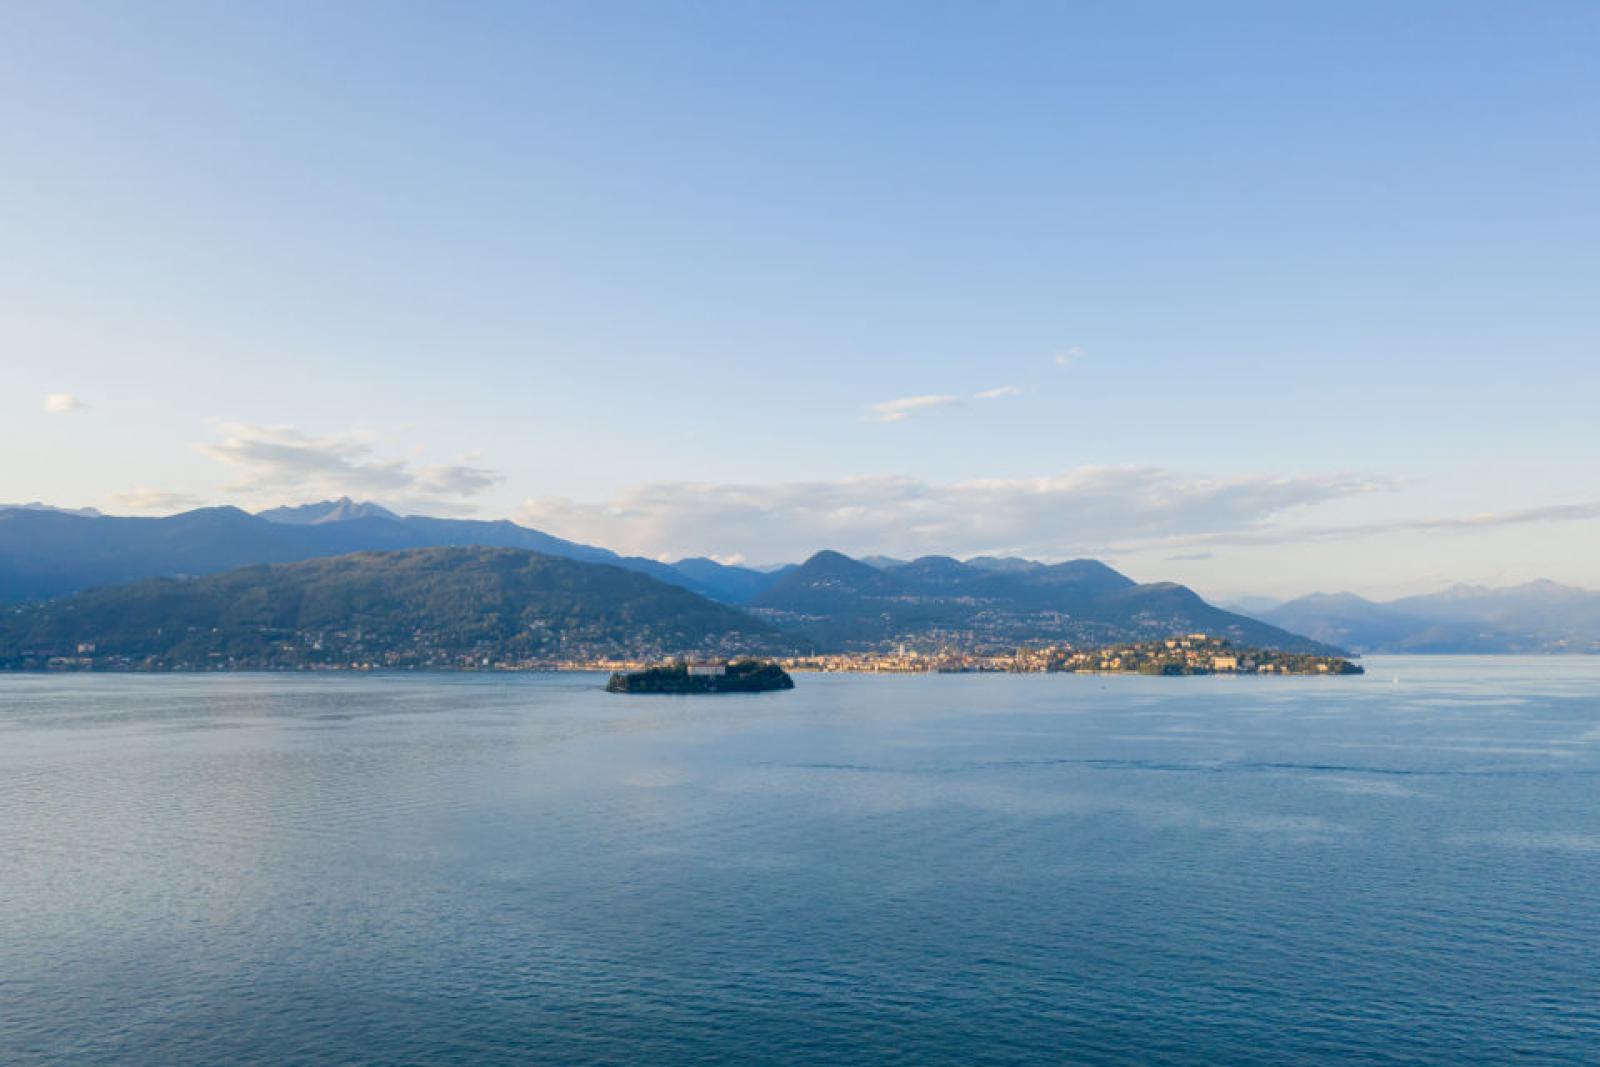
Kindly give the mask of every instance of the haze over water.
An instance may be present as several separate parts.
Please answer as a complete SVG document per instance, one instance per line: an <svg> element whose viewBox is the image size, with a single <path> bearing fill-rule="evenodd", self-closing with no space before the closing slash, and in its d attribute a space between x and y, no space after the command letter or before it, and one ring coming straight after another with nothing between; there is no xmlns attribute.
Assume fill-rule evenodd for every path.
<svg viewBox="0 0 1600 1067"><path fill-rule="evenodd" d="M1289 679L1054 676L801 676L793 693L714 698L612 697L589 675L281 676L12 676L0 684L0 1063L670 1062L1081 1063L1593 1062L1600 1051L1600 658L1369 658L1366 677Z"/></svg>

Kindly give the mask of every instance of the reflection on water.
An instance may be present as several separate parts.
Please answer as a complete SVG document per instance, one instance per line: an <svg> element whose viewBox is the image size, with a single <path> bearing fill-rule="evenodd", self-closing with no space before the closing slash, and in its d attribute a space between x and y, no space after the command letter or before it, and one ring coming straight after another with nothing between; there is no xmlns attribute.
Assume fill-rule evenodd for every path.
<svg viewBox="0 0 1600 1067"><path fill-rule="evenodd" d="M1363 678L801 677L794 693L692 698L610 696L590 676L0 676L0 1063L987 1062L1186 1063L1595 1061L1600 1022L1600 659L1372 659Z"/></svg>

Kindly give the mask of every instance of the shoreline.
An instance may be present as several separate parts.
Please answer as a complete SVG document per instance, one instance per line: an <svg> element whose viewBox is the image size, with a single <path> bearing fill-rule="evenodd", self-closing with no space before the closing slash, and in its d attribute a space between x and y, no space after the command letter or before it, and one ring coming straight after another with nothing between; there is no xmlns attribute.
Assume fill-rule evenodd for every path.
<svg viewBox="0 0 1600 1067"><path fill-rule="evenodd" d="M88 675L151 676L269 675L276 676L324 675L434 675L439 676L561 674L607 674L627 668L581 664L553 666L425 667L378 666L273 668L269 667L201 668L88 667L0 668L0 677L84 676ZM786 671L797 674L896 677L940 676L1049 676L1194 678L1205 677L1352 677L1364 672L1305 671L1195 671L1183 674L1118 670L1016 670L994 669L947 670L878 669L866 667L828 669L785 666ZM1462 654L1441 654L1430 658L1461 658ZM1499 658L1518 658L1521 654L1499 654ZM1549 655L1528 658L1566 658Z"/></svg>

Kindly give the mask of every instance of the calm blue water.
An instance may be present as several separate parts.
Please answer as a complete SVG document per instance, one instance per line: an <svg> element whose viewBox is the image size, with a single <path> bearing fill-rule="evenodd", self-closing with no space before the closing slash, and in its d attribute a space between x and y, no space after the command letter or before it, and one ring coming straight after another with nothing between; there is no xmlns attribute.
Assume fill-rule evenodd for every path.
<svg viewBox="0 0 1600 1067"><path fill-rule="evenodd" d="M1600 659L1370 659L1365 679L801 676L796 692L748 697L607 696L594 676L0 676L0 1060L4 1063L1007 1063L1600 1063Z"/></svg>

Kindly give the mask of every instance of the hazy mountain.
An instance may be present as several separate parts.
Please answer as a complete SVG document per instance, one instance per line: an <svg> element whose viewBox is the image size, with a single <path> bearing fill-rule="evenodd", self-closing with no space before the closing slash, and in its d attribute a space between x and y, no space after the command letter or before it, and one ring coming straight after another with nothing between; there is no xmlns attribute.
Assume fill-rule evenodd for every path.
<svg viewBox="0 0 1600 1067"><path fill-rule="evenodd" d="M232 507L205 508L162 518L90 516L43 508L0 510L0 601L43 599L96 586L159 576L190 576L213 573L249 564L285 562L354 552L440 546L473 546L517 548L591 562L606 562L728 602L746 598L746 591L764 587L778 576L698 559L682 570L655 560L622 556L605 549L572 542L510 522L446 519L421 516L398 517L380 506L346 499L253 515Z"/></svg>
<svg viewBox="0 0 1600 1067"><path fill-rule="evenodd" d="M1469 634L1415 617L1352 594L1315 594L1285 603L1260 614L1263 619L1299 633L1358 652L1385 651L1460 651L1470 639Z"/></svg>
<svg viewBox="0 0 1600 1067"><path fill-rule="evenodd" d="M1243 596L1228 600L1219 601L1219 606L1231 611L1260 618L1264 613L1273 610L1286 602L1278 598L1262 596Z"/></svg>
<svg viewBox="0 0 1600 1067"><path fill-rule="evenodd" d="M1491 628L1522 630L1552 636L1578 633L1600 637L1600 593L1564 585L1546 580L1539 580L1511 587L1494 588L1460 584L1438 594L1403 598L1392 602L1391 607L1409 614L1435 620L1467 623Z"/></svg>
<svg viewBox="0 0 1600 1067"><path fill-rule="evenodd" d="M408 547L399 529L390 545L351 544L342 525L302 527L274 524L231 507L198 509L165 518L87 517L52 511L0 510L0 601L38 599L99 585L118 583L149 576L203 574L257 562L280 562L334 554L367 547Z"/></svg>
<svg viewBox="0 0 1600 1067"><path fill-rule="evenodd" d="M76 515L86 517L100 517L103 513L94 507L70 508L61 508L36 501L27 503L0 503L0 511L11 509L20 510L51 512Z"/></svg>
<svg viewBox="0 0 1600 1067"><path fill-rule="evenodd" d="M1460 585L1437 594L1408 597L1388 602L1375 602L1350 594L1313 594L1263 613L1264 620L1359 651L1484 653L1585 651L1600 652L1600 594L1547 581L1538 581L1507 588Z"/></svg>
<svg viewBox="0 0 1600 1067"><path fill-rule="evenodd" d="M739 604L746 603L782 578L794 565L788 565L767 572L743 567L725 565L703 557L681 559L670 565L677 574L711 597L726 603Z"/></svg>
<svg viewBox="0 0 1600 1067"><path fill-rule="evenodd" d="M880 569L830 550L818 553L751 601L751 609L777 625L793 629L832 649L897 643L1008 647L1027 641L1062 640L1087 645L1164 636L1177 632L1207 632L1249 645L1322 653L1334 651L1326 645L1210 605L1185 587L1169 583L1141 585L1097 561L1080 560L1057 564L1005 561L961 562L948 557L929 557Z"/></svg>
<svg viewBox="0 0 1600 1067"><path fill-rule="evenodd" d="M294 506L285 506L257 512L257 516L272 522L299 525L309 525L366 518L400 519L397 514L377 504L370 502L356 502L347 496L337 500Z"/></svg>
<svg viewBox="0 0 1600 1067"><path fill-rule="evenodd" d="M38 665L46 656L75 654L80 644L93 644L96 657L125 657L135 665L154 658L157 667L300 667L321 664L371 663L392 666L451 666L597 656L654 657L682 651L772 651L793 649L795 641L739 610L620 567L575 561L515 549L429 548L246 567L191 580L154 578L0 611L0 666Z"/></svg>

